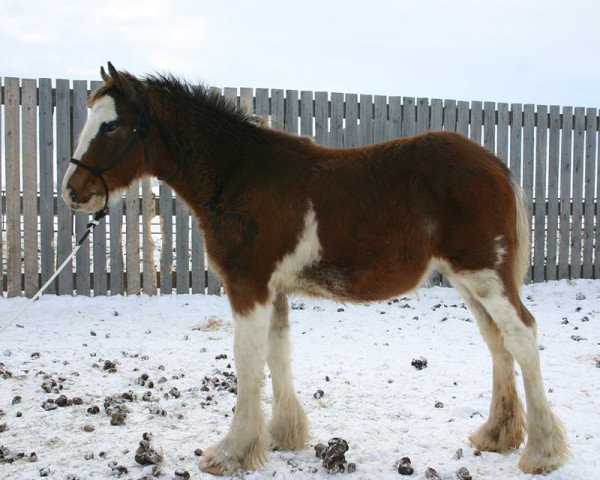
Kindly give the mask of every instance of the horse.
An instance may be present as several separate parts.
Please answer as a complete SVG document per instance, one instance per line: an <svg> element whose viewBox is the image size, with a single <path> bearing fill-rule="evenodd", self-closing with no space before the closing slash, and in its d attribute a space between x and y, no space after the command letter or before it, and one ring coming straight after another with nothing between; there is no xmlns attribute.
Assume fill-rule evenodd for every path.
<svg viewBox="0 0 600 480"><path fill-rule="evenodd" d="M155 176L168 183L189 207L203 232L208 257L222 280L233 313L234 351L238 388L235 410L227 435L204 454L200 469L218 475L259 468L266 463L268 448L293 450L305 447L309 434L306 415L292 385L287 294L296 292L348 302L371 302L387 299L418 288L434 268L444 274L455 287L474 316L493 359L493 387L489 417L469 438L480 451L505 452L519 448L527 433L527 441L518 465L524 473L547 473L560 467L570 457L564 427L549 406L542 381L535 319L521 301L519 292L529 265L530 237L526 198L504 164L489 151L456 132L432 132L356 148L326 148L307 138L271 129L242 108L205 87L193 85L167 73L137 77L125 71L117 71L109 61L108 73L101 67L102 85L89 95L91 110L62 183L62 199L74 210L91 213L106 209L132 182L143 176ZM268 426L261 410L260 398L265 362L270 370L273 387L272 415ZM526 417L515 384L515 359L522 371L527 407Z"/></svg>

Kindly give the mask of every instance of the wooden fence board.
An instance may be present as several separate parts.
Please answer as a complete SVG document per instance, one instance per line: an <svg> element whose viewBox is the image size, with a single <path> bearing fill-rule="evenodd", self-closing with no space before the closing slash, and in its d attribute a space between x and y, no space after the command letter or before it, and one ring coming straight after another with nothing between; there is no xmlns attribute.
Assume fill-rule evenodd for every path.
<svg viewBox="0 0 600 480"><path fill-rule="evenodd" d="M298 90L287 90L285 100L285 131L292 134L297 135L298 133L299 103L298 98Z"/></svg>
<svg viewBox="0 0 600 480"><path fill-rule="evenodd" d="M447 131L456 131L457 127L457 110L456 101L452 100L444 100L443 117L443 129Z"/></svg>
<svg viewBox="0 0 600 480"><path fill-rule="evenodd" d="M343 118L344 98L342 93L333 92L331 95L331 119L329 145L333 147L343 147Z"/></svg>
<svg viewBox="0 0 600 480"><path fill-rule="evenodd" d="M561 154L560 163L560 223L559 246L558 278L568 278L570 274L570 246L571 218L570 209L571 199L572 157L573 119L573 111L572 107L564 107L562 114Z"/></svg>
<svg viewBox="0 0 600 480"><path fill-rule="evenodd" d="M303 135L313 137L313 130L314 108L313 93L310 91L302 91L300 95L300 134Z"/></svg>
<svg viewBox="0 0 600 480"><path fill-rule="evenodd" d="M18 78L5 78L5 171L6 193L6 241L7 293L9 297L15 297L21 295L21 235L20 194L21 186L20 177L21 173L20 142L20 83Z"/></svg>
<svg viewBox="0 0 600 480"><path fill-rule="evenodd" d="M532 202L533 196L534 171L535 167L535 107L531 104L525 104L523 110L523 136L522 159L523 166L522 171L522 185L530 202Z"/></svg>
<svg viewBox="0 0 600 480"><path fill-rule="evenodd" d="M387 108L387 100L385 96L375 95L374 98L374 109L373 132L373 143L383 142L386 138Z"/></svg>
<svg viewBox="0 0 600 480"><path fill-rule="evenodd" d="M225 87L223 90L223 96L227 99L233 104L237 107L238 107L238 89L233 87Z"/></svg>
<svg viewBox="0 0 600 480"><path fill-rule="evenodd" d="M41 283L45 284L55 271L54 212L54 140L53 127L54 123L52 99L52 88L51 79L39 79L39 163L40 197L40 250L41 272ZM54 295L57 291L55 281L47 288L46 293Z"/></svg>
<svg viewBox="0 0 600 480"><path fill-rule="evenodd" d="M140 195L139 188L139 182L136 181L131 184L127 190L125 203L126 207L126 272L127 286L126 290L128 295L138 295L141 291L140 276L141 272L140 265L140 232L139 223L140 219L139 200Z"/></svg>
<svg viewBox="0 0 600 480"><path fill-rule="evenodd" d="M560 147L560 131L561 125L560 108L557 106L550 106L549 115L548 167L548 202L546 260L546 280L553 280L557 279L558 253L557 254L558 238L559 198Z"/></svg>
<svg viewBox="0 0 600 480"><path fill-rule="evenodd" d="M154 259L155 245L152 236L152 221L155 216L155 199L152 190L151 179L148 177L144 177L141 182L142 194L142 272L143 292L148 295L156 295L157 291L157 282L156 269Z"/></svg>
<svg viewBox="0 0 600 480"><path fill-rule="evenodd" d="M190 269L189 260L189 234L190 228L189 224L190 214L187 205L179 198L176 204L176 274L177 282L176 289L177 293L189 293L189 273Z"/></svg>
<svg viewBox="0 0 600 480"><path fill-rule="evenodd" d="M173 267L173 226L172 203L172 189L167 183L161 181L159 188L159 205L161 229L161 238L160 275L160 290L161 294L171 294L173 287L173 279L172 275Z"/></svg>
<svg viewBox="0 0 600 480"><path fill-rule="evenodd" d="M545 276L545 256L546 234L546 204L547 146L548 110L547 106L538 105L537 110L537 121L535 151L535 202L536 206L535 210L534 231L534 249L533 282L540 282L544 280Z"/></svg>
<svg viewBox="0 0 600 480"><path fill-rule="evenodd" d="M402 136L410 136L415 134L417 130L416 123L416 109L415 98L411 97L403 97L402 122Z"/></svg>
<svg viewBox="0 0 600 480"><path fill-rule="evenodd" d="M107 247L107 223L110 218L106 218L98 224L94 230L92 242L93 264L93 283L94 295L107 295L108 291ZM91 81L90 86L92 91L98 88L104 82L98 81Z"/></svg>
<svg viewBox="0 0 600 480"><path fill-rule="evenodd" d="M484 102L484 140L483 145L494 154L496 153L496 107L494 102Z"/></svg>
<svg viewBox="0 0 600 480"><path fill-rule="evenodd" d="M242 87L240 90L240 107L251 114L255 114L254 103L254 94L252 88Z"/></svg>
<svg viewBox="0 0 600 480"><path fill-rule="evenodd" d="M345 123L344 138L343 142L345 147L353 147L358 145L358 96L355 94L346 94L345 99Z"/></svg>
<svg viewBox="0 0 600 480"><path fill-rule="evenodd" d="M511 104L510 144L510 149L509 153L510 159L510 169L516 181L520 185L522 185L522 136L523 110L521 104Z"/></svg>
<svg viewBox="0 0 600 480"><path fill-rule="evenodd" d="M389 97L389 111L388 134L389 138L397 138L401 136L402 132L402 101L401 97L397 96Z"/></svg>
<svg viewBox="0 0 600 480"><path fill-rule="evenodd" d="M416 114L417 112L416 125L416 133L422 133L429 130L429 125L430 121L429 116L429 100L426 98L417 98L417 107Z"/></svg>
<svg viewBox="0 0 600 480"><path fill-rule="evenodd" d="M256 109L255 113L259 116L264 118L268 120L269 114L269 94L268 89L260 88L256 88Z"/></svg>
<svg viewBox="0 0 600 480"><path fill-rule="evenodd" d="M283 130L285 126L285 115L284 111L285 107L284 102L284 91L280 89L271 89L271 127L279 130Z"/></svg>
<svg viewBox="0 0 600 480"><path fill-rule="evenodd" d="M572 224L571 231L572 235L571 246L571 278L576 279L581 278L582 272L582 221L583 205L584 161L585 123L585 109L577 106L574 110L573 158L573 188L571 197L573 205L572 212Z"/></svg>
<svg viewBox="0 0 600 480"><path fill-rule="evenodd" d="M327 92L315 92L315 138L316 142L322 145L329 145L328 124L328 96Z"/></svg>
<svg viewBox="0 0 600 480"><path fill-rule="evenodd" d="M530 222L532 217L532 207L535 160L535 107L531 104L526 104L523 108L523 136L522 159L523 166L522 175L522 184L528 203L528 213ZM532 270L530 267L529 272L527 277L527 281L531 281L532 277ZM531 264L531 253L530 251L530 266Z"/></svg>
<svg viewBox="0 0 600 480"><path fill-rule="evenodd" d="M23 229L23 254L25 295L30 298L39 290L38 235L37 181L38 177L37 142L37 82L33 80L22 80L22 91L21 95L22 111L22 149Z"/></svg>
<svg viewBox="0 0 600 480"><path fill-rule="evenodd" d="M443 127L443 100L439 99L431 99L430 118L430 123L429 130L434 131L441 131Z"/></svg>
<svg viewBox="0 0 600 480"><path fill-rule="evenodd" d="M204 294L206 286L206 268L203 236L196 219L192 217L192 226L191 237L192 245L191 254L192 276L192 293L197 294Z"/></svg>
<svg viewBox="0 0 600 480"><path fill-rule="evenodd" d="M470 125L469 138L475 141L480 144L482 144L482 137L483 115L483 109L481 101L471 101L471 110Z"/></svg>
<svg viewBox="0 0 600 480"><path fill-rule="evenodd" d="M457 101L457 120L456 131L468 137L469 133L469 129L470 113L469 103L465 101Z"/></svg>
<svg viewBox="0 0 600 480"><path fill-rule="evenodd" d="M69 165L72 151L71 140L71 103L69 80L58 79L56 83L56 137L57 159L57 186L60 184ZM73 248L72 233L72 212L64 202L60 201L57 204L58 213L57 252L57 262L60 266L70 254ZM58 294L73 295L73 264L70 260L58 277Z"/></svg>
<svg viewBox="0 0 600 480"><path fill-rule="evenodd" d="M583 241L583 245L582 274L583 278L592 278L593 270L594 211L596 166L597 134L597 108L588 108L586 111L585 154L584 190L585 198Z"/></svg>
<svg viewBox="0 0 600 480"><path fill-rule="evenodd" d="M124 199L121 197L111 206L108 220L109 224L109 240L110 258L109 263L111 275L110 276L110 291L111 295L121 295L125 294L125 269L122 244L123 226L123 219Z"/></svg>
<svg viewBox="0 0 600 480"><path fill-rule="evenodd" d="M87 117L87 108L86 104L88 95L87 85L87 81L77 80L73 82L72 94L72 132L71 143L73 151L77 143L81 132L85 124ZM90 247L89 242L85 241L81 246L76 255L75 282L76 291L78 295L90 296ZM88 213L75 213L75 235L79 240L86 230L89 219Z"/></svg>
<svg viewBox="0 0 600 480"><path fill-rule="evenodd" d="M509 113L508 104L504 103L498 103L497 108L497 128L496 139L497 143L496 148L496 154L505 165L508 165L508 148L509 142L508 138Z"/></svg>
<svg viewBox="0 0 600 480"><path fill-rule="evenodd" d="M365 145L373 143L373 110L372 95L361 94L359 98L359 114L360 122L358 131L359 133L359 145Z"/></svg>

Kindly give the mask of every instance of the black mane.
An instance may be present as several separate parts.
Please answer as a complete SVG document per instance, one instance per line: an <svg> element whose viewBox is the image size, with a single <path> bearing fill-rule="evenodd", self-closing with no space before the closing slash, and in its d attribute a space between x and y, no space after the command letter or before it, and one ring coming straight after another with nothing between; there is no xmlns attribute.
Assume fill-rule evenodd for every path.
<svg viewBox="0 0 600 480"><path fill-rule="evenodd" d="M226 98L219 93L202 84L195 85L169 74L156 74L147 76L144 80L148 87L154 90L165 93L176 101L181 101L187 103L188 107L200 109L204 109L208 108L216 111L234 120L246 123L255 123L254 117L252 113L238 106L236 102L231 99Z"/></svg>

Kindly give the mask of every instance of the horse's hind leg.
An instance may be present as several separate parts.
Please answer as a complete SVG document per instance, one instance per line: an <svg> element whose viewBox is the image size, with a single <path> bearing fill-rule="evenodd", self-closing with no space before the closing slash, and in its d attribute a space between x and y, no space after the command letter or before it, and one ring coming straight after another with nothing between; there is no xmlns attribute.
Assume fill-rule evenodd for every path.
<svg viewBox="0 0 600 480"><path fill-rule="evenodd" d="M470 440L477 449L484 451L503 452L518 448L523 441L525 430L524 410L518 396L515 381L514 360L512 355L505 347L499 329L483 306L458 279L452 278L452 282L475 317L481 333L486 342L492 356L493 366L493 387L491 404L487 421L470 436Z"/></svg>
<svg viewBox="0 0 600 480"><path fill-rule="evenodd" d="M459 281L465 285L469 291L484 307L498 327L504 340L504 345L516 360L522 371L527 403L527 443L518 466L526 473L544 473L554 470L563 464L569 456L569 452L563 425L551 410L544 390L540 367L540 362L536 334L535 319L522 303L512 276L512 272L499 272L489 269L472 272L460 272Z"/></svg>
<svg viewBox="0 0 600 480"><path fill-rule="evenodd" d="M270 326L269 334L267 363L271 372L273 391L273 400L272 417L269 427L271 438L271 445L273 449L299 449L305 446L308 440L308 429L306 417L304 410L294 391L291 376L289 338L288 305L286 295L277 295L274 304L274 310Z"/></svg>

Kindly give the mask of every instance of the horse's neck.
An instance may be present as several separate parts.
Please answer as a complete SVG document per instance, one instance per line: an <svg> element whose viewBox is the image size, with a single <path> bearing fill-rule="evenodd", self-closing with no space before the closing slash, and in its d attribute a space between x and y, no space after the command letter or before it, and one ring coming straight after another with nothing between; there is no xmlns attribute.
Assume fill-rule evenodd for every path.
<svg viewBox="0 0 600 480"><path fill-rule="evenodd" d="M202 218L213 214L219 210L221 197L228 184L235 172L237 159L233 153L244 147L236 143L243 141L225 130L221 131L213 128L204 128L194 115L188 120L181 116L175 125L171 126L173 135L181 145L182 149L179 153L171 140L168 154L170 158L169 163L173 166L181 162L181 172L169 182L179 197L183 199L198 217ZM177 128L177 125L195 126L191 128ZM183 158L178 157L183 154Z"/></svg>

